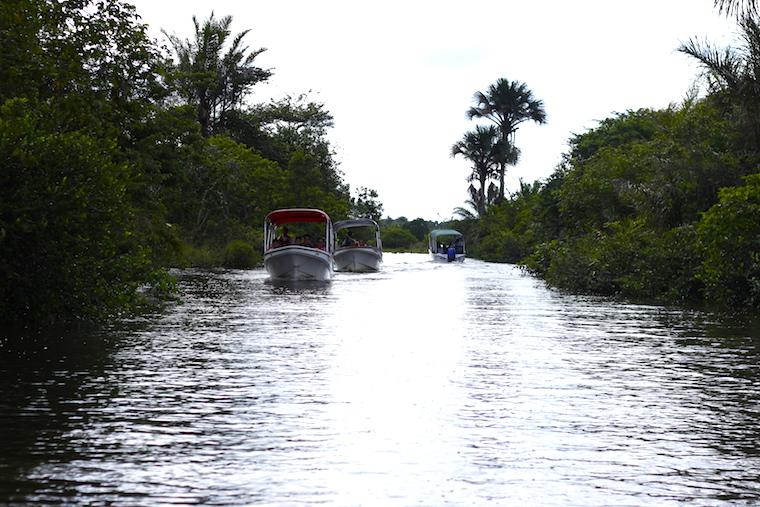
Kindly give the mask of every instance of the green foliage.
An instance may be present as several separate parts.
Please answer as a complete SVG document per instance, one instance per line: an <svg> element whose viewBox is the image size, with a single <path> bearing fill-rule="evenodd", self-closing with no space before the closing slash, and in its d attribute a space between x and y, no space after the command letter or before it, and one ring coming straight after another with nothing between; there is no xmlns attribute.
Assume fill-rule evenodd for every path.
<svg viewBox="0 0 760 507"><path fill-rule="evenodd" d="M732 149L731 130L708 101L660 111L642 110L628 113L603 121L600 128L575 138L561 186L557 191L558 204L564 223L578 232L603 226L609 222L642 215L655 227L669 228L696 221L699 213L715 203L718 188L737 183L745 170Z"/></svg>
<svg viewBox="0 0 760 507"><path fill-rule="evenodd" d="M475 130L464 134L463 138L451 147L451 157L460 155L472 163L472 172L468 178L469 182L478 181L478 188L472 187L472 201L476 210L481 217L494 200L487 193L487 183L491 178L499 175L498 165L504 153L512 147L507 140L500 138L500 133L497 127L492 125L487 127L477 126Z"/></svg>
<svg viewBox="0 0 760 507"><path fill-rule="evenodd" d="M419 241L424 241L426 236L429 232L433 228L432 225L421 218L417 218L405 224L405 228Z"/></svg>
<svg viewBox="0 0 760 507"><path fill-rule="evenodd" d="M747 177L745 185L721 189L719 202L704 213L698 227L699 240L704 253L704 259L699 276L705 282L707 295L710 301L723 303L733 307L749 306L760 309L760 174L755 174Z"/></svg>
<svg viewBox="0 0 760 507"><path fill-rule="evenodd" d="M284 194L287 190L287 176L276 164L261 157L248 148L233 141L227 137L218 136L210 138L204 151L203 163L194 169L193 178L188 188L182 194L186 196L195 191L195 199L191 200L195 217L193 228L193 237L197 242L206 239L221 239L225 241L233 239L228 236L238 227L260 226L267 212L279 206Z"/></svg>
<svg viewBox="0 0 760 507"><path fill-rule="evenodd" d="M760 20L757 15L757 11L753 8L751 12L740 15L737 20L741 41L741 47L718 48L707 42L703 43L693 38L677 49L698 61L704 70L703 74L715 99L721 104L724 114L737 124L739 133L745 144L741 147L756 153L760 150L760 70L757 63L760 59Z"/></svg>
<svg viewBox="0 0 760 507"><path fill-rule="evenodd" d="M84 130L93 135L105 135L121 142L128 137L129 128L147 113L152 101L163 97L165 92L160 82L159 73L163 63L158 50L150 40L133 7L118 0L57 2L42 0L14 0L0 3L0 39L3 43L3 71L0 75L0 102L16 97L36 98L47 101L59 118L66 120L65 130Z"/></svg>
<svg viewBox="0 0 760 507"><path fill-rule="evenodd" d="M379 196L376 190L365 187L360 187L355 198L351 197L351 208L350 215L356 218L369 218L376 221L380 220L382 216L383 207L378 198Z"/></svg>
<svg viewBox="0 0 760 507"><path fill-rule="evenodd" d="M160 48L150 40L133 7L118 0L79 0L65 3L51 0L12 0L0 3L0 151L0 300L0 327L42 327L102 319L115 314L136 309L145 296L164 296L173 289L171 279L159 266L248 266L258 261L264 214L276 208L288 206L319 207L338 219L347 217L351 200L325 135L333 120L323 105L289 97L261 109L241 110L251 86L269 77L270 72L252 65L260 50L250 52L241 44L247 32L231 37L229 17L197 24L195 41L171 40L180 59L174 66L165 61Z"/></svg>
<svg viewBox="0 0 760 507"><path fill-rule="evenodd" d="M417 238L409 231L399 226L393 225L382 229L381 230L381 236L384 248L393 249L406 249L411 248L414 244L418 242Z"/></svg>
<svg viewBox="0 0 760 507"><path fill-rule="evenodd" d="M186 264L184 230L192 230L187 217L192 215L190 198L196 189L192 186L194 173L188 169L202 165L204 151L207 141L202 138L192 110L184 106L157 110L134 129L133 141L125 153L133 168L133 180L127 191L138 211L135 217L136 231L150 247L153 260L157 265L181 266Z"/></svg>
<svg viewBox="0 0 760 507"><path fill-rule="evenodd" d="M238 269L249 269L260 263L262 259L261 254L248 243L240 240L234 240L228 244L225 250L223 266Z"/></svg>
<svg viewBox="0 0 760 507"><path fill-rule="evenodd" d="M476 251L477 256L485 261L516 263L523 259L529 251L525 243L524 239L510 230L503 230L488 235L480 242Z"/></svg>
<svg viewBox="0 0 760 507"><path fill-rule="evenodd" d="M535 233L534 212L537 206L539 184L528 185L521 182L521 189L518 193L488 209L487 213L478 221L476 230L470 232L470 226L463 227L470 251L473 255L489 261L516 263L530 253Z"/></svg>
<svg viewBox="0 0 760 507"><path fill-rule="evenodd" d="M402 216L395 219L388 217L379 221L378 222L381 228L383 245L384 249L423 253L427 253L427 236L429 231L435 228L439 228L441 224L437 222L429 221L419 218L409 221L406 217ZM385 233L390 230L390 245L387 243Z"/></svg>
<svg viewBox="0 0 760 507"><path fill-rule="evenodd" d="M760 163L760 76L757 63L760 57L760 25L756 16L743 15L738 18L742 47L721 49L692 40L678 50L698 60L706 72L710 95L704 99L688 98L684 103L659 110L643 109L615 115L600 122L597 127L570 139L570 151L547 181L527 185L521 182L519 191L484 207L483 184L479 190L471 185L469 205L478 210L479 218L466 208L456 210L464 219L457 228L465 232L469 253L490 261L517 262L553 285L571 291L677 303L700 302L749 309L760 307L760 175L755 174ZM474 96L478 105L469 111L470 117L487 118L502 127L510 127L509 96L514 84L502 79L487 92ZM715 2L723 7L737 2Z"/></svg>
<svg viewBox="0 0 760 507"><path fill-rule="evenodd" d="M227 126L227 117L241 106L247 94L255 84L265 81L271 76L271 71L253 65L256 57L266 50L263 48L248 52L248 48L243 46L243 40L249 30L244 31L231 38L231 30L232 16L227 16L216 19L213 13L202 24L193 16L194 32L194 40L183 40L175 36L167 35L177 57L177 63L173 66L169 75L179 96L188 103L196 107L198 119L203 136L221 133Z"/></svg>
<svg viewBox="0 0 760 507"><path fill-rule="evenodd" d="M18 99L6 102L0 109L0 158L4 161L0 179L0 275L3 285L0 301L0 314L7 325L51 325L56 321L98 320L110 314L133 307L137 302L136 289L154 276L145 250L131 231L132 208L125 197L130 175L129 167L119 161L115 143L77 132L61 132L51 121L53 114L48 106Z"/></svg>
<svg viewBox="0 0 760 507"><path fill-rule="evenodd" d="M546 182L524 185L510 198L493 207L475 224L470 241L470 253L488 260L518 262L553 285L571 291L671 302L731 302L736 306L754 306L757 263L753 253L758 249L752 226L752 212L759 223L752 199L752 184L740 192L734 186L751 166L753 158L741 154L742 141L734 125L709 98L658 111L646 110L633 111L604 120L598 128L573 138L569 155ZM719 187L730 189L721 191L721 206L716 205ZM727 223L738 227L733 233Z"/></svg>
<svg viewBox="0 0 760 507"><path fill-rule="evenodd" d="M535 98L532 91L522 82L500 78L489 87L486 92L477 92L473 95L476 105L467 110L467 115L470 119L477 118L484 118L493 122L498 128L501 141L496 152L497 171L499 179L498 200L505 200L505 173L507 165L515 165L519 158L520 153L515 144L515 138L516 132L521 124L527 121L532 121L539 124L546 123L546 113L542 101Z"/></svg>
<svg viewBox="0 0 760 507"><path fill-rule="evenodd" d="M0 37L3 47L0 78L0 157L3 161L0 188L0 270L3 281L0 309L4 326L37 330L55 325L100 320L115 313L136 308L148 283L161 292L171 288L164 273L156 270L132 200L132 191L141 184L136 166L125 157L135 129L152 110L152 102L165 96L158 74L162 64L157 48L152 44L132 7L115 0L64 2L37 0L16 0L0 3Z"/></svg>
<svg viewBox="0 0 760 507"><path fill-rule="evenodd" d="M684 303L698 301L701 296L701 284L694 275L701 261L696 246L696 236L694 228L690 226L678 228L661 235L644 226L641 221L626 221L612 224L605 230L564 241L554 240L540 245L522 263L531 271L544 277L551 284L569 291L610 295L620 295L633 298Z"/></svg>

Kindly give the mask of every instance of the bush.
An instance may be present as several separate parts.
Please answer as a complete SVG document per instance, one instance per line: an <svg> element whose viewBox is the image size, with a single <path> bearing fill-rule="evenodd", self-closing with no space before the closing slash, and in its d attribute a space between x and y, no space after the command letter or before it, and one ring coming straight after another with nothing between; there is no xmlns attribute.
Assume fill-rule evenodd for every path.
<svg viewBox="0 0 760 507"><path fill-rule="evenodd" d="M241 240L235 240L227 244L224 254L223 263L224 267L236 269L249 269L261 262L261 255L249 244Z"/></svg>
<svg viewBox="0 0 760 507"><path fill-rule="evenodd" d="M528 248L523 237L518 236L509 230L504 230L492 233L481 240L474 252L474 256L486 261L497 262L516 263L522 260L528 254Z"/></svg>
<svg viewBox="0 0 760 507"><path fill-rule="evenodd" d="M746 185L721 189L719 196L719 202L703 214L697 229L700 244L704 257L699 276L706 286L706 294L708 301L724 304L735 307L760 307L760 173L745 178Z"/></svg>
<svg viewBox="0 0 760 507"><path fill-rule="evenodd" d="M619 295L639 299L655 300L680 303L699 300L702 294L702 285L696 276L701 260L696 248L696 233L693 226L685 226L670 230L662 235L644 226L640 221L625 221L611 224L605 232L600 231L569 241L556 241L540 244L522 264L533 273L544 277L551 284L570 291L608 295Z"/></svg>
<svg viewBox="0 0 760 507"><path fill-rule="evenodd" d="M116 161L120 159L114 142L75 132L59 132L55 124L49 124L52 115L47 105L12 99L0 107L0 159L4 161L0 177L0 278L3 282L0 294L0 327L20 325L42 327L86 321L97 321L119 312L133 308L140 303L137 288L156 280L157 275L150 262L150 254L131 230L134 211L125 192L131 177L130 167Z"/></svg>
<svg viewBox="0 0 760 507"><path fill-rule="evenodd" d="M409 231L399 226L391 226L383 229L381 232L381 239L384 248L395 249L393 248L406 249L410 249L414 244L418 242L417 238Z"/></svg>

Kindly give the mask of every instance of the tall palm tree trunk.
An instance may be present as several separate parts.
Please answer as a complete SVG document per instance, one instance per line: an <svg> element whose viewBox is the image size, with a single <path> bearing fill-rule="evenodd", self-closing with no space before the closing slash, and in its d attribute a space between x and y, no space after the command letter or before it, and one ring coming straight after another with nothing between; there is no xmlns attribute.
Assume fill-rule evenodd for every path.
<svg viewBox="0 0 760 507"><path fill-rule="evenodd" d="M502 161L499 165L499 202L503 201L505 197L505 183L506 163Z"/></svg>

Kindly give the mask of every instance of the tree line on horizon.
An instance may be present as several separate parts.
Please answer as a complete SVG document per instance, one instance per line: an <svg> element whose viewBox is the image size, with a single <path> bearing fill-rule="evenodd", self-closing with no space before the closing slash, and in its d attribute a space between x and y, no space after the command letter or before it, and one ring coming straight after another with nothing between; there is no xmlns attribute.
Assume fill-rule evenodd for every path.
<svg viewBox="0 0 760 507"><path fill-rule="evenodd" d="M165 297L173 288L167 267L200 266L247 267L259 262L263 217L272 209L297 206L321 208L337 219L383 212L376 191L361 186L352 196L325 134L334 122L326 107L304 95L288 96L262 104L248 105L252 91L274 73L257 65L257 57L266 49L246 46L247 30L234 34L231 17L192 18L194 30L190 40L167 34L169 49L150 39L133 6L120 0L11 0L0 3L0 161L0 328L5 333L22 333L87 322L100 322L115 315L136 311L148 296Z"/></svg>
<svg viewBox="0 0 760 507"><path fill-rule="evenodd" d="M741 36L739 47L720 48L693 37L677 50L700 63L708 92L703 98L694 93L681 102L662 109L643 109L617 114L600 122L598 126L569 140L570 148L549 178L531 183L520 182L520 189L507 196L484 184L500 176L505 152L520 153L494 126L479 126L452 147L452 155L462 155L471 162L472 170L469 203L473 210L457 208L461 218L456 225L467 235L469 252L486 260L516 263L546 280L550 285L573 292L621 296L642 300L684 304L706 304L732 310L747 311L760 308L760 66L760 22L755 2L715 0L720 11L736 15ZM484 104L500 104L506 117L508 111L526 111L525 117L542 124L546 113L526 114L539 103L522 83L500 79L485 92L475 94L476 109ZM497 90L522 88L526 91L521 100L497 101Z"/></svg>

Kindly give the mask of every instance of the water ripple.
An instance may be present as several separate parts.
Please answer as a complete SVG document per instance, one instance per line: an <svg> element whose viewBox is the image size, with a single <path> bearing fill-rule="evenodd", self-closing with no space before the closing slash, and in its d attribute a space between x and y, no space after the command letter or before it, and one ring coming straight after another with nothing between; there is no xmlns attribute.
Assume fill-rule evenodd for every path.
<svg viewBox="0 0 760 507"><path fill-rule="evenodd" d="M263 271L180 272L181 303L113 331L118 345L103 357L67 356L37 368L6 367L0 395L2 442L0 446L0 504L229 505L436 505L720 505L749 505L760 501L760 444L755 426L760 418L760 352L757 329L727 322L705 313L561 294L513 267L469 260L462 265L436 264L417 254L388 254L381 273L362 275L339 273L330 284L296 286L270 283Z"/></svg>

